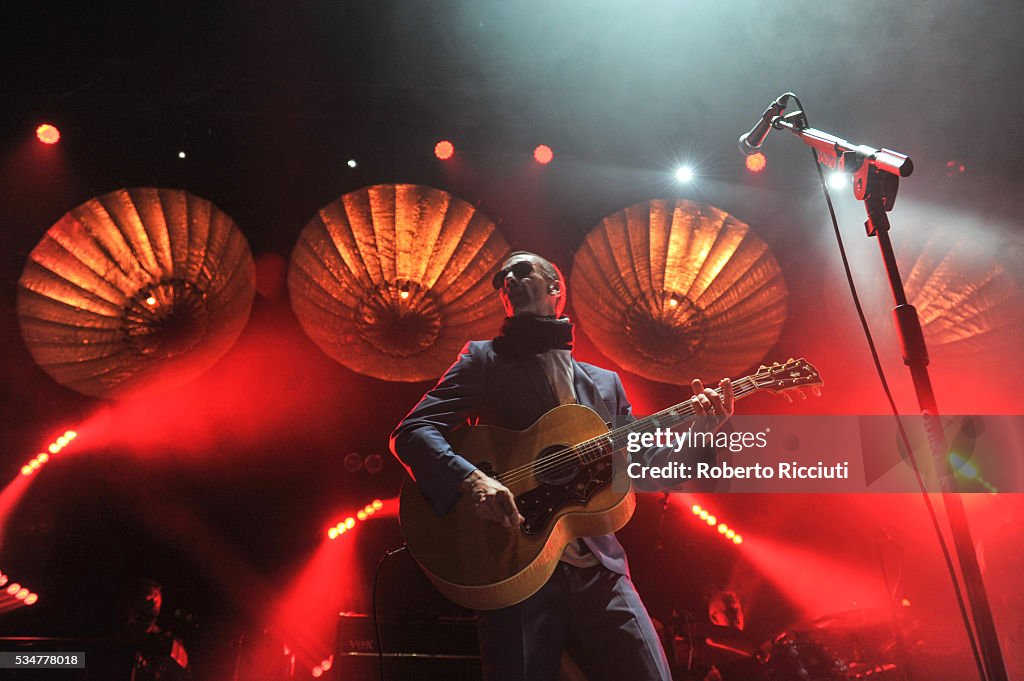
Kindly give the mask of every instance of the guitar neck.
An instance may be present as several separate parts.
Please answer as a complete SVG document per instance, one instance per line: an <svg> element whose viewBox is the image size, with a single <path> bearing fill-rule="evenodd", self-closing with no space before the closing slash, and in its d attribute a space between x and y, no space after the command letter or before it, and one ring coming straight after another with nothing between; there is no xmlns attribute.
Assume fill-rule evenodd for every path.
<svg viewBox="0 0 1024 681"><path fill-rule="evenodd" d="M695 416L694 404L691 398L651 415L614 429L592 441L577 444L582 462L587 463L625 448L630 434L638 432L648 432L654 429L672 427ZM760 389L750 375L733 381L734 399L739 400L754 394ZM720 397L724 397L721 387L713 389Z"/></svg>

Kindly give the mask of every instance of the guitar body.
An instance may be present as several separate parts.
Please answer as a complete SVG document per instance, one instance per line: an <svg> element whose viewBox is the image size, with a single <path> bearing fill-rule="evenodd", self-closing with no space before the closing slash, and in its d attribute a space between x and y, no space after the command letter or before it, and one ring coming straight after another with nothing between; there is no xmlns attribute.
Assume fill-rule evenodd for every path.
<svg viewBox="0 0 1024 681"><path fill-rule="evenodd" d="M553 572L566 545L574 538L607 534L625 526L635 507L635 499L627 479L612 485L613 472L624 476L625 466L613 465L612 455L625 462L624 454L608 451L591 461L581 461L576 457L558 457L559 450L608 434L607 426L593 410L579 405L563 405L548 412L526 431L514 431L491 426L474 426L452 435L454 450L482 470L495 475L511 490L526 521L520 528L507 528L479 517L469 496L464 494L448 514L438 519L413 481L407 479L400 494L400 523L410 551L437 589L455 603L474 609L497 609L523 601L542 587ZM557 465L549 463L558 459L572 459Z"/></svg>

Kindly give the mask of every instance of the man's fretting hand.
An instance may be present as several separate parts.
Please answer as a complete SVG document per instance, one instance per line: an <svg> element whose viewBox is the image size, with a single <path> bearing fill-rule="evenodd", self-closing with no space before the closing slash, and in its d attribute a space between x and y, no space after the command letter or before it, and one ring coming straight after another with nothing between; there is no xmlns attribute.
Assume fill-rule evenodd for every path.
<svg viewBox="0 0 1024 681"><path fill-rule="evenodd" d="M479 516L508 528L519 526L525 519L518 511L514 498L510 490L493 478L476 469L462 481L461 490L469 495Z"/></svg>
<svg viewBox="0 0 1024 681"><path fill-rule="evenodd" d="M719 384L722 389L721 396L716 390L704 387L700 380L694 379L691 384L694 395L691 399L701 429L710 432L717 431L732 415L734 411L734 395L730 378L723 378Z"/></svg>

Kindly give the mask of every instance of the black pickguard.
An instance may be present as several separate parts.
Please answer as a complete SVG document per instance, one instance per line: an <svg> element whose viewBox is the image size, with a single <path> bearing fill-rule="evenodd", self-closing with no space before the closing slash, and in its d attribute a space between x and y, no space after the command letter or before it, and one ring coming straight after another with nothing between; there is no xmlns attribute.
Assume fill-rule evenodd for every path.
<svg viewBox="0 0 1024 681"><path fill-rule="evenodd" d="M539 486L517 496L515 500L518 508L525 520L520 526L520 530L526 535L535 535L540 534L559 510L570 505L584 505L601 489L609 484L613 477L613 466L610 457L604 457L595 461L584 464L576 462L547 471L537 478L542 482Z"/></svg>

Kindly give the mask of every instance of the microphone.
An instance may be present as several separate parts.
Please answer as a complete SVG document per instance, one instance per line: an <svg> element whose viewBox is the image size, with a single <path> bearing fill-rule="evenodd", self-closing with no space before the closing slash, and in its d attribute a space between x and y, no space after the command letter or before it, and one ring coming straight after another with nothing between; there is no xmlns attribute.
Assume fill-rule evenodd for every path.
<svg viewBox="0 0 1024 681"><path fill-rule="evenodd" d="M750 131L742 135L737 142L741 153L748 156L758 152L764 140L771 129L771 122L773 118L780 115L785 110L787 102L792 95L787 92L779 97L766 109L761 118Z"/></svg>

